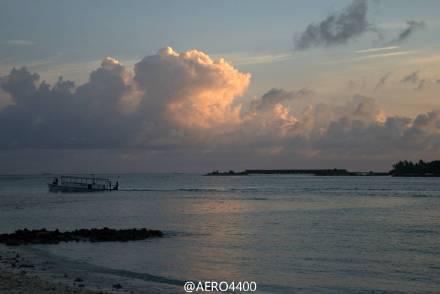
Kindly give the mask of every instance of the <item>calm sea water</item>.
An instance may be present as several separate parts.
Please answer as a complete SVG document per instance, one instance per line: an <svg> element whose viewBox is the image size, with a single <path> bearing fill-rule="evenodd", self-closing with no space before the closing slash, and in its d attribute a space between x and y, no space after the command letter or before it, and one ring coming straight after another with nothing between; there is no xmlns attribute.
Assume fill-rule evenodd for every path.
<svg viewBox="0 0 440 294"><path fill-rule="evenodd" d="M65 230L105 226L117 228L146 227L164 230L167 238L123 243L69 243L46 246L41 245L31 247L50 257L85 265L84 269L91 272L106 269L114 275L120 274L126 280L151 279L159 285L179 284L187 280L256 281L260 293L440 293L440 180L435 178L345 177L281 176L213 177L185 174L147 174L143 175L109 175L119 181L121 191L106 193L58 194L48 193L46 184L51 177L39 176L0 176L0 232L10 232L20 228L44 228Z"/></svg>

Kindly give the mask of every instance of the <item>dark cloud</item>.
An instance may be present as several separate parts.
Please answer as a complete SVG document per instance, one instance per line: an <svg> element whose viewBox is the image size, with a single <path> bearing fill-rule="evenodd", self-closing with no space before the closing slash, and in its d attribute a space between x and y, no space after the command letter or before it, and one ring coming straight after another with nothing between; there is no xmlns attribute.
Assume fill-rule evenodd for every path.
<svg viewBox="0 0 440 294"><path fill-rule="evenodd" d="M347 43L348 41L361 35L369 30L369 25L367 18L368 5L367 0L355 0L341 12L332 14L322 21L316 24L309 24L305 30L295 39L295 49L299 50L303 50L314 47L328 47Z"/></svg>
<svg viewBox="0 0 440 294"><path fill-rule="evenodd" d="M428 156L433 156L440 148L440 137L439 133L440 111L419 115L413 120L409 118L401 117L388 117L384 123L367 123L359 121L351 121L343 118L337 121L331 123L325 134L316 142L318 149L329 154L334 154L343 147L347 155L354 156L370 156L385 155L391 158L393 152L409 158L413 156L411 152Z"/></svg>
<svg viewBox="0 0 440 294"><path fill-rule="evenodd" d="M379 80L374 89L374 91L378 91L377 90L385 85L387 81L391 74L391 72L389 72L387 73L379 79Z"/></svg>
<svg viewBox="0 0 440 294"><path fill-rule="evenodd" d="M412 35L417 31L421 30L425 28L425 23L426 22L422 21L409 20L408 22L407 20L407 27L401 32L399 34L396 38L390 41L389 44L397 44L401 43L405 41Z"/></svg>
<svg viewBox="0 0 440 294"><path fill-rule="evenodd" d="M258 100L252 103L251 107L255 108L258 110L265 110L270 109L277 104L287 102L294 99L306 97L312 95L313 91L309 89L305 88L301 89L297 91L287 91L283 89L273 88L267 92Z"/></svg>
<svg viewBox="0 0 440 294"><path fill-rule="evenodd" d="M420 71L414 71L403 77L400 82L405 84L410 84L414 86L413 90L417 90L419 91L434 85L440 83L440 80L439 80L435 78L422 76L420 75Z"/></svg>
<svg viewBox="0 0 440 294"><path fill-rule="evenodd" d="M353 0L353 2L342 11L338 13L333 13L319 23L312 23L308 25L304 31L294 37L294 45L296 50L304 50L316 47L330 47L345 44L349 41L358 37L367 32L374 32L381 41L375 41L383 44L384 33L372 24L368 22L367 18L368 6L368 0ZM388 45L393 44L399 44L407 40L416 32L424 29L426 25L424 21L408 20L406 26L393 40L384 43Z"/></svg>
<svg viewBox="0 0 440 294"><path fill-rule="evenodd" d="M406 76L403 77L400 82L403 83L410 83L414 84L418 83L420 79L419 74L420 71L416 71L412 72Z"/></svg>
<svg viewBox="0 0 440 294"><path fill-rule="evenodd" d="M116 147L120 145L137 124L132 124L131 118L125 116L118 111L116 101L127 89L123 81L120 68L107 68L103 65L91 74L88 82L75 89L73 81L65 81L61 78L52 86L43 81L39 83L39 75L31 73L25 68L13 69L2 83L2 89L12 97L12 103L0 111L0 148L92 148L100 146Z"/></svg>
<svg viewBox="0 0 440 294"><path fill-rule="evenodd" d="M426 81L427 83L426 79L421 79L419 82L419 83L415 89L416 90L423 90L426 85Z"/></svg>

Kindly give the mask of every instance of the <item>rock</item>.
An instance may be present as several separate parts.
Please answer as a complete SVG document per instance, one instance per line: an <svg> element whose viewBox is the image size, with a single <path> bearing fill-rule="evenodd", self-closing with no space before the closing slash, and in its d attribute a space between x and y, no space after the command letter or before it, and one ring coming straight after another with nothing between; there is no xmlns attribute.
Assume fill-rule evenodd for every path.
<svg viewBox="0 0 440 294"><path fill-rule="evenodd" d="M122 287L122 285L118 283L116 284L115 285L114 283L113 288L117 289L121 289Z"/></svg>
<svg viewBox="0 0 440 294"><path fill-rule="evenodd" d="M21 264L17 267L22 268L34 268L35 266L31 264Z"/></svg>
<svg viewBox="0 0 440 294"><path fill-rule="evenodd" d="M27 230L29 229L18 230L11 234L0 234L0 242L10 246L14 246L32 244L58 244L59 242L80 241L100 242L113 241L124 241L142 240L155 237L162 237L163 233L158 230L149 230L144 228L140 229L124 229L120 230L107 228L106 227L101 229L94 228L90 229L81 229L72 231L60 232L59 230L51 231L46 230L45 228L37 230ZM18 258L19 254L15 256Z"/></svg>
<svg viewBox="0 0 440 294"><path fill-rule="evenodd" d="M83 282L83 279L79 278L77 278L73 281L78 283L79 282Z"/></svg>

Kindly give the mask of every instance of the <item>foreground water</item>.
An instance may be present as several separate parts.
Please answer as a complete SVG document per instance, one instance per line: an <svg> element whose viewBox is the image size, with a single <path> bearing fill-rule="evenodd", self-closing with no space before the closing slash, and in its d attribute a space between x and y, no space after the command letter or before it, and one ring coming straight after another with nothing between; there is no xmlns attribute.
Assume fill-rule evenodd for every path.
<svg viewBox="0 0 440 294"><path fill-rule="evenodd" d="M168 285L180 285L187 280L257 281L259 292L272 293L440 293L440 182L435 178L274 176L217 177L183 174L148 174L144 175L110 175L114 179L119 179L121 191L106 193L58 194L48 193L46 184L51 178L46 176L0 176L0 232L10 232L20 228L42 228L66 230L105 226L117 228L145 227L165 230L167 238L123 243L70 243L31 247L41 255L73 265L81 265L82 271L109 273L130 280L151 280L167 289Z"/></svg>

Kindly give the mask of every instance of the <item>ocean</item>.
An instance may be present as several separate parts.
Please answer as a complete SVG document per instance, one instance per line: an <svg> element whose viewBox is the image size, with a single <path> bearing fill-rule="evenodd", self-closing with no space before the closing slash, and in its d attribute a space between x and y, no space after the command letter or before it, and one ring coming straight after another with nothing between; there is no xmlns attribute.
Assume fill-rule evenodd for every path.
<svg viewBox="0 0 440 294"><path fill-rule="evenodd" d="M195 174L142 174L100 175L120 181L119 191L96 193L58 194L48 192L47 185L53 177L49 175L0 176L0 234L24 228L41 228L65 230L98 227L126 228L143 227L165 231L165 238L130 242L76 243L24 246L17 248L23 255L31 256L38 263L47 265L41 272L46 275L61 278L64 270L82 276L85 283L104 283L111 279L120 281L126 289L156 293L184 293L182 285L187 281L256 281L258 293L440 293L440 183L438 178L350 177L332 177L275 175L207 177Z"/></svg>

